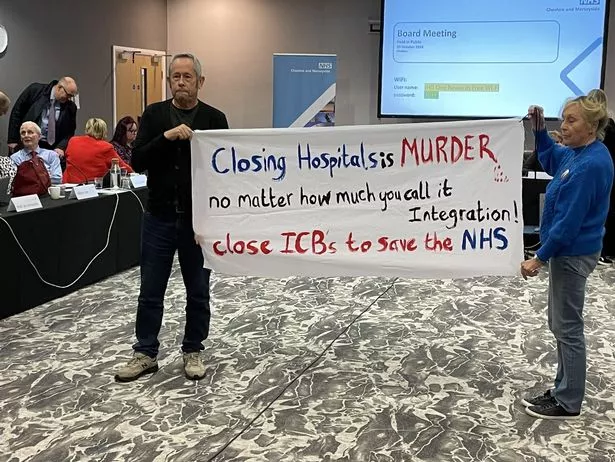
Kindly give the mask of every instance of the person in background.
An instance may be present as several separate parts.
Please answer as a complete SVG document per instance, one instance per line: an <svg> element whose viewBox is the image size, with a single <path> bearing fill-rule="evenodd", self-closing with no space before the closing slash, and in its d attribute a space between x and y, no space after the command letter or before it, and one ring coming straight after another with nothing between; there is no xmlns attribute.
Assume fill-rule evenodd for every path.
<svg viewBox="0 0 615 462"><path fill-rule="evenodd" d="M5 115L8 111L10 106L10 100L6 94L4 92L0 91L0 116L1 116Z"/></svg>
<svg viewBox="0 0 615 462"><path fill-rule="evenodd" d="M35 154L42 159L49 174L50 178L52 184L59 184L62 177L62 171L58 154L54 151L39 147L39 141L41 137L41 129L35 122L27 121L22 124L20 129L21 143L24 147L9 157L17 168L23 162L31 159Z"/></svg>
<svg viewBox="0 0 615 462"><path fill-rule="evenodd" d="M539 159L546 172L553 177L547 188L540 230L541 246L534 257L521 263L521 273L524 278L536 276L541 267L549 265L548 324L557 341L557 371L553 388L548 389L544 394L522 400L527 414L543 419L566 419L579 417L585 392L586 370L586 350L583 315L586 281L596 266L600 255L605 221L607 216L614 169L609 151L602 142L608 122L606 95L600 97L582 96L569 101L564 108L561 129L563 145L556 144L546 131L542 107L531 106L528 112L536 132Z"/></svg>
<svg viewBox="0 0 615 462"><path fill-rule="evenodd" d="M132 145L136 137L138 128L135 120L130 116L125 116L117 123L111 143L121 159L128 164L131 164L132 152Z"/></svg>
<svg viewBox="0 0 615 462"><path fill-rule="evenodd" d="M17 169L15 165L9 157L4 156L0 156L0 178L8 176L9 180L8 192L10 193L12 186L12 182L15 176ZM0 91L0 117L6 114L10 106L10 100L6 94Z"/></svg>
<svg viewBox="0 0 615 462"><path fill-rule="evenodd" d="M603 240L603 245L600 259L598 263L604 265L613 265L615 254L615 186L611 190L609 211L607 217L605 225L605 234ZM609 118L604 137L603 142L609 151L612 160L615 164L615 121L609 111ZM601 90L593 90L587 95L593 98L600 100L607 107L607 101L602 99L606 94Z"/></svg>
<svg viewBox="0 0 615 462"><path fill-rule="evenodd" d="M41 138L39 143L42 148L54 150L62 160L70 138L74 135L76 127L76 118L77 108L73 100L78 91L75 80L70 77L63 77L58 81L53 80L50 84L38 83L32 83L21 93L14 105L10 115L7 140L10 151L13 152L20 147L20 128L22 123L26 121L34 121L41 129Z"/></svg>
<svg viewBox="0 0 615 462"><path fill-rule="evenodd" d="M530 171L535 172L543 172L544 170L540 164L537 152L535 148L528 157L524 159L522 169L523 175L526 176ZM557 144L563 144L563 139L560 132L556 130L552 130L547 133Z"/></svg>
<svg viewBox="0 0 615 462"><path fill-rule="evenodd" d="M175 252L179 253L179 264L186 291L186 321L182 346L185 377L197 381L205 376L205 366L200 352L204 349L202 342L208 337L210 317L209 269L205 269L202 250L196 241L192 223L191 154L190 140L194 130L227 129L228 123L224 113L198 100L198 92L204 82L201 64L195 56L186 53L173 56L169 66L168 79L173 99L149 105L143 114L132 154L132 165L136 172L148 171L147 185L149 190L148 209L143 218L140 261L141 279L135 330L137 341L133 346L133 357L116 371L115 381L128 382L158 370L159 333L163 317L165 292L172 269Z"/></svg>
<svg viewBox="0 0 615 462"><path fill-rule="evenodd" d="M14 179L17 172L17 167L13 161L8 157L4 156L0 156L0 178L9 176L9 182L7 192L10 193L12 189L12 184Z"/></svg>
<svg viewBox="0 0 615 462"><path fill-rule="evenodd" d="M109 170L112 163L112 159L119 159L119 167L127 170L127 172L132 173L132 168L121 159L119 157L111 144L104 139L107 137L107 125L104 120L97 118L91 118L86 122L85 131L86 134L82 136L75 136L70 139L66 151L66 168L62 179L64 183L86 183L98 177L102 178Z"/></svg>

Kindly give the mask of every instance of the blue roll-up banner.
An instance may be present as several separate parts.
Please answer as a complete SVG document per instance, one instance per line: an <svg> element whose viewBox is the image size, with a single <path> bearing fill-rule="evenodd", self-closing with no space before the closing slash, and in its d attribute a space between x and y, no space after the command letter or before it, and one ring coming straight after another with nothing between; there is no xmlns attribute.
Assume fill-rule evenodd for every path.
<svg viewBox="0 0 615 462"><path fill-rule="evenodd" d="M336 70L336 55L294 54L273 54L273 128L317 126L332 126L335 122Z"/></svg>

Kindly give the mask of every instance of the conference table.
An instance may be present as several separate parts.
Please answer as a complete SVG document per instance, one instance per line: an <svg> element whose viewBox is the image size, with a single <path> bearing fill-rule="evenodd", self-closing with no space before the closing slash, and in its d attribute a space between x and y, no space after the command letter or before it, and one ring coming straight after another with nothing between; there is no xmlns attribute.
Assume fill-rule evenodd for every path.
<svg viewBox="0 0 615 462"><path fill-rule="evenodd" d="M7 206L0 207L0 223L0 320L60 297L137 265L139 261L142 208L147 202L147 188L139 188L117 194L107 194L91 199L80 200L41 198L43 208L19 213L7 211ZM539 222L539 194L544 192L548 180L533 178L523 178L523 210L526 245L532 245L537 239L536 228ZM25 257L24 250L28 255L32 263ZM41 278L52 284L58 287L44 283Z"/></svg>
<svg viewBox="0 0 615 462"><path fill-rule="evenodd" d="M0 319L16 314L65 295L105 278L137 265L139 261L141 224L143 215L142 206L146 206L147 187L116 193L102 194L95 198L78 200L65 198L56 200L46 197L40 198L43 208L20 212L8 212L6 206L0 207ZM53 284L58 287L45 283L41 279Z"/></svg>

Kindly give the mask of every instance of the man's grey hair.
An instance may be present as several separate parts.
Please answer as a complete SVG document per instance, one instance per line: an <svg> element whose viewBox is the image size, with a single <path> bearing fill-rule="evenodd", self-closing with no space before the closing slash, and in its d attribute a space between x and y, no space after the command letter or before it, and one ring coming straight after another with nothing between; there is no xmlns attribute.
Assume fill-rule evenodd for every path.
<svg viewBox="0 0 615 462"><path fill-rule="evenodd" d="M190 53L181 53L173 56L169 65L168 70L168 76L171 76L172 67L174 62L178 59L186 58L187 59L191 59L193 62L193 68L198 79L200 79L202 75L202 67L200 62L197 57Z"/></svg>
<svg viewBox="0 0 615 462"><path fill-rule="evenodd" d="M25 127L23 126L31 126L33 127L35 132L39 135L41 135L41 128L35 122L31 121L25 121L27 122L23 122L20 127L20 131L21 133L21 129Z"/></svg>

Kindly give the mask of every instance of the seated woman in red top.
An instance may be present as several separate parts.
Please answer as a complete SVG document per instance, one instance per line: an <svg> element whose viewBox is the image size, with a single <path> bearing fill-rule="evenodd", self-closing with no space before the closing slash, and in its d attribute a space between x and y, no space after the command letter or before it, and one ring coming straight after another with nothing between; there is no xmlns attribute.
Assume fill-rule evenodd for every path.
<svg viewBox="0 0 615 462"><path fill-rule="evenodd" d="M104 140L107 135L107 126L104 120L96 118L92 118L87 121L85 128L86 135L80 136L74 136L70 139L65 153L66 161L66 169L61 180L65 183L84 183L93 180L97 177L104 177L111 167L112 159L119 159L120 168L125 168L129 173L133 172L132 168L120 158L110 143Z"/></svg>

